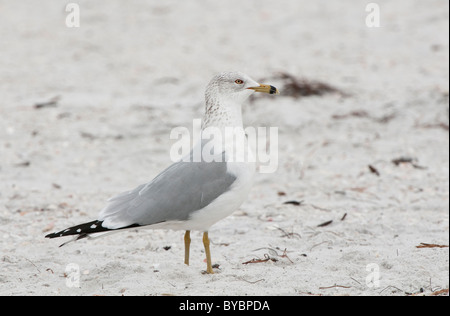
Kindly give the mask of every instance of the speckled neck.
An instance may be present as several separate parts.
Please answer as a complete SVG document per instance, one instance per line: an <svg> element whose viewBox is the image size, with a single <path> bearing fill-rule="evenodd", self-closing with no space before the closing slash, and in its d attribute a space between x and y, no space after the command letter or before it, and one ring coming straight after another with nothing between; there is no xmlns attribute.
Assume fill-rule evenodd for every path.
<svg viewBox="0 0 450 316"><path fill-rule="evenodd" d="M202 123L202 129L209 127L223 128L228 127L243 127L242 114L242 107L240 103L232 99L222 99L218 96L213 97L209 94L206 94L205 102L206 100L205 114Z"/></svg>

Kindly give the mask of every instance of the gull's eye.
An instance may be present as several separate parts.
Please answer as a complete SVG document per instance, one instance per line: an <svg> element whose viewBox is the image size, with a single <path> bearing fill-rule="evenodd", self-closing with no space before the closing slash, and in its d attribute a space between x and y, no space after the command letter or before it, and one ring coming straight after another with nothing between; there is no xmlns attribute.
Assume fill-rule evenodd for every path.
<svg viewBox="0 0 450 316"><path fill-rule="evenodd" d="M235 80L235 83L238 84L243 84L244 83L243 80L239 79Z"/></svg>

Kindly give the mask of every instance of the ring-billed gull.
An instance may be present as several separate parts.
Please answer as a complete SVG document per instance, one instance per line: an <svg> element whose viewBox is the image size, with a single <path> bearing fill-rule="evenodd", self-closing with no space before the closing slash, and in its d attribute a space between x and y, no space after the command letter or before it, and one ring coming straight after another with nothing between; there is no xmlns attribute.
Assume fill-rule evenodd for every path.
<svg viewBox="0 0 450 316"><path fill-rule="evenodd" d="M190 230L203 231L203 240L207 262L207 273L213 273L209 244L208 230L213 224L234 212L246 199L252 184L255 167L253 162L229 158L236 154L233 150L243 144L236 145L236 135L222 139L208 142L202 138L186 157L171 165L150 182L118 195L110 199L105 207L101 210L97 220L75 226L44 236L50 238L77 235L71 241L82 239L96 233L141 227L185 230L185 263L189 265ZM207 86L205 96L206 106L202 126L202 134L213 127L217 131L225 133L225 129L232 128L240 133L245 143L245 134L242 121L242 104L254 91L278 95L278 90L273 86L259 84L244 73L236 72L227 72L216 75ZM222 146L219 152L211 160L204 157L203 152L210 154L211 142ZM243 146L245 153L236 153L242 158L244 154L249 155L249 146ZM197 162L194 156L198 151L203 154Z"/></svg>

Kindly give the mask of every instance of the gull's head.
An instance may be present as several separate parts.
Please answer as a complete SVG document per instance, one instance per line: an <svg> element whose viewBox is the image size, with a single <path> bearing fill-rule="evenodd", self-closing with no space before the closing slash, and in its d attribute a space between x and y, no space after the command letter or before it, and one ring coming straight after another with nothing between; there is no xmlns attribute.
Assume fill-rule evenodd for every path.
<svg viewBox="0 0 450 316"><path fill-rule="evenodd" d="M260 84L245 74L240 72L224 72L213 77L206 89L206 99L229 100L239 103L244 102L253 92L259 92L273 94L278 94L278 89L270 85Z"/></svg>

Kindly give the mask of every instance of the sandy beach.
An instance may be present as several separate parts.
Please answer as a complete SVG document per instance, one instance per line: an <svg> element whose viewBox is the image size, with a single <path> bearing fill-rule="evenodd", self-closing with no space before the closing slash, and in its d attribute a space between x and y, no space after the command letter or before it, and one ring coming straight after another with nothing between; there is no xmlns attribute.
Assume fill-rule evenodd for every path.
<svg viewBox="0 0 450 316"><path fill-rule="evenodd" d="M214 1L78 1L79 27L68 27L66 3L54 0L32 1L0 1L0 295L202 295L372 295L449 295L449 3L444 0L417 1L405 0L379 0L379 27L367 23L367 1ZM201 231L192 233L190 266L184 265L183 231L132 230L93 240L86 239L58 248L66 239L45 239L46 234L95 219L108 198L147 182L172 163L168 154L174 142L169 133L178 125L192 129L193 120L203 117L205 87L216 72L242 70L259 82L278 86L281 95L252 97L243 108L244 124L253 127L278 127L278 168L273 173L258 173L247 201L232 215L212 226L209 232L215 275L206 275Z"/></svg>

